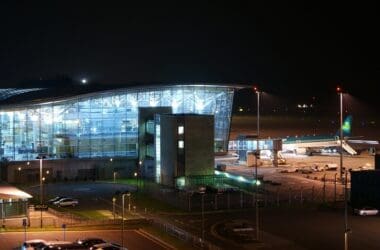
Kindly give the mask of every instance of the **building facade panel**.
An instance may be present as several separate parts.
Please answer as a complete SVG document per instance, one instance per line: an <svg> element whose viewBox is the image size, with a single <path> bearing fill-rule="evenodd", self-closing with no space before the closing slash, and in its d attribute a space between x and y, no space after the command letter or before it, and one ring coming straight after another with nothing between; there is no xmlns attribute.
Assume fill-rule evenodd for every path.
<svg viewBox="0 0 380 250"><path fill-rule="evenodd" d="M206 85L175 85L170 86L120 89L104 92L97 92L89 94L52 102L12 107L1 107L0 112L0 157L18 161L34 159L41 154L51 159L76 158L98 158L122 156L136 158L138 154L138 107L150 107L171 106L174 114L182 113L210 114L215 116L215 151L227 151L234 88L226 86Z"/></svg>

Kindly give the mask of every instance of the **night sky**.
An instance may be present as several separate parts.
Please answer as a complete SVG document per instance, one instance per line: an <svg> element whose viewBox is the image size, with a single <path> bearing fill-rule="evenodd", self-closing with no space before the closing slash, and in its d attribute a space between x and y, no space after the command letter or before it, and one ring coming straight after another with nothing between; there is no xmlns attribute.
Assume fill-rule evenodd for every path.
<svg viewBox="0 0 380 250"><path fill-rule="evenodd" d="M352 4L346 1L344 6L325 5L251 4L224 4L220 1L193 1L186 5L158 1L154 4L104 1L51 1L39 4L35 1L14 1L10 4L1 3L0 25L1 29L0 50L0 87L21 86L22 82L41 79L53 79L59 76L67 76L77 81L85 76L91 82L106 84L202 82L257 84L264 90L281 95L302 98L316 96L321 99L332 94L338 83L359 99L376 105L380 76L380 48L378 11L377 6Z"/></svg>

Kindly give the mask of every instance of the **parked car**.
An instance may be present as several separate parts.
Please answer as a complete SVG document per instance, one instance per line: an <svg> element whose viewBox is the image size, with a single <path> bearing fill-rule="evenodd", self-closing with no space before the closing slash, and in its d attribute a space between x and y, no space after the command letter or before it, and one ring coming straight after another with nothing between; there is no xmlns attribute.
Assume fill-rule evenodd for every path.
<svg viewBox="0 0 380 250"><path fill-rule="evenodd" d="M95 245L103 243L105 243L107 242L100 238L84 238L86 239L77 240L76 243L78 244L86 247L89 248Z"/></svg>
<svg viewBox="0 0 380 250"><path fill-rule="evenodd" d="M298 169L298 173L299 172L303 174L310 174L314 172L314 170L310 167L304 167L300 169Z"/></svg>
<svg viewBox="0 0 380 250"><path fill-rule="evenodd" d="M47 203L54 204L54 202L56 202L64 198L69 198L65 196L57 196L53 198L47 201L49 202Z"/></svg>
<svg viewBox="0 0 380 250"><path fill-rule="evenodd" d="M358 215L364 216L371 215L377 215L379 213L378 209L371 207L362 207L364 208L354 209L354 213Z"/></svg>
<svg viewBox="0 0 380 250"><path fill-rule="evenodd" d="M84 249L88 249L87 247L79 245L80 244L68 242L66 243L61 242L56 244L51 244L40 249L46 250L75 250ZM41 248L37 248L39 249Z"/></svg>
<svg viewBox="0 0 380 250"><path fill-rule="evenodd" d="M285 168L280 170L280 173L293 173L297 171L298 169L294 167L287 167Z"/></svg>
<svg viewBox="0 0 380 250"><path fill-rule="evenodd" d="M94 246L89 249L91 250L127 250L127 248L121 246L121 245L114 243L112 243L108 242L110 243L103 243L95 245Z"/></svg>
<svg viewBox="0 0 380 250"><path fill-rule="evenodd" d="M325 169L328 170L337 170L338 167L337 164L333 163L329 163L325 165Z"/></svg>
<svg viewBox="0 0 380 250"><path fill-rule="evenodd" d="M65 198L61 199L53 203L54 205L63 207L66 206L73 206L73 207L79 204L79 203L77 199L69 198Z"/></svg>
<svg viewBox="0 0 380 250"><path fill-rule="evenodd" d="M325 170L325 167L317 165L318 164L315 164L311 166L312 170L316 172L320 172Z"/></svg>
<svg viewBox="0 0 380 250"><path fill-rule="evenodd" d="M21 250L32 250L42 248L44 246L46 246L46 241L42 239L31 239L33 240L28 240L23 243L21 247Z"/></svg>

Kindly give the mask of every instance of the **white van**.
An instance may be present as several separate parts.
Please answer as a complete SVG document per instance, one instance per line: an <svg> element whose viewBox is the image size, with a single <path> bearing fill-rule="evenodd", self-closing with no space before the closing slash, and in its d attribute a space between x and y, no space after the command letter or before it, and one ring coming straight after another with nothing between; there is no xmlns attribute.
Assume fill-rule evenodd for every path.
<svg viewBox="0 0 380 250"><path fill-rule="evenodd" d="M325 164L325 169L328 170L337 170L338 167L336 163L327 163L329 164Z"/></svg>

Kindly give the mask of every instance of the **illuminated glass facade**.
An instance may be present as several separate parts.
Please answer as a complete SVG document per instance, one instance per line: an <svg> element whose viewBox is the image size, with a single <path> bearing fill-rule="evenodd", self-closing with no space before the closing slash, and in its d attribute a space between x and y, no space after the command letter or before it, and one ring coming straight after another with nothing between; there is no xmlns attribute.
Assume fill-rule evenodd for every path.
<svg viewBox="0 0 380 250"><path fill-rule="evenodd" d="M215 118L215 151L226 151L228 146L228 138L230 126L234 88L227 86L205 85L174 85L170 86L119 89L82 95L66 99L21 106L1 107L0 118L0 139L1 145L0 156L12 160L25 160L34 159L40 155L44 155L51 159L72 158L120 157L137 157L138 151L138 107L146 107L171 106L174 113L214 114Z"/></svg>

